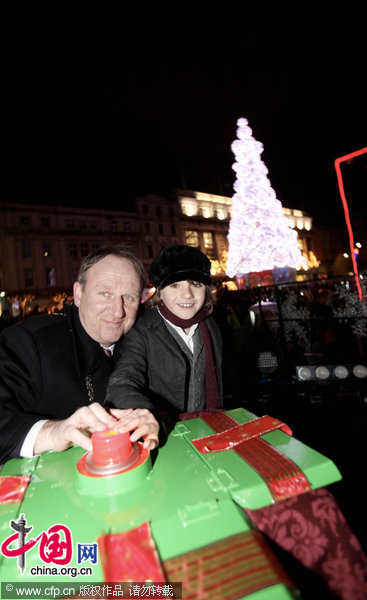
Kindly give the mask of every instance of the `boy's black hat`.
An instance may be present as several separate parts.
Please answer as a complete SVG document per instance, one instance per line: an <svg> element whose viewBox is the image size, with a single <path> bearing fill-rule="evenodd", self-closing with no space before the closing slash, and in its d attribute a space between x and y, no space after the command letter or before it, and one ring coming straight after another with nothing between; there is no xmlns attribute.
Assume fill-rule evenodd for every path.
<svg viewBox="0 0 367 600"><path fill-rule="evenodd" d="M196 248L184 245L174 245L160 251L152 263L150 271L150 277L153 284L156 288L161 289L168 285L178 281L191 280L200 282L204 284L211 285L210 271L211 265L210 261L201 251Z"/></svg>

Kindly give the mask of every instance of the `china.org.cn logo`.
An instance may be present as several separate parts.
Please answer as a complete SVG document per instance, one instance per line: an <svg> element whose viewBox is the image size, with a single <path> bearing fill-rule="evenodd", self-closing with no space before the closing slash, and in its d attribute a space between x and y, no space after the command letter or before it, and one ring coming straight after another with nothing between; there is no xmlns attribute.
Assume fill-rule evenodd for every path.
<svg viewBox="0 0 367 600"><path fill-rule="evenodd" d="M5 557L12 558L17 558L17 564L21 574L24 574L26 567L26 553L34 547L39 541L39 556L42 561L47 564L53 563L55 565L67 565L71 562L73 555L73 548L72 535L69 527L62 524L56 524L52 526L46 531L41 532L37 537L26 540L27 534L32 531L33 526L28 526L24 514L21 514L18 521L11 520L9 523L10 528L15 532L4 540L1 545L1 552ZM92 543L88 544L82 543L77 543L77 565L89 561L93 564L96 564L98 559L98 543Z"/></svg>

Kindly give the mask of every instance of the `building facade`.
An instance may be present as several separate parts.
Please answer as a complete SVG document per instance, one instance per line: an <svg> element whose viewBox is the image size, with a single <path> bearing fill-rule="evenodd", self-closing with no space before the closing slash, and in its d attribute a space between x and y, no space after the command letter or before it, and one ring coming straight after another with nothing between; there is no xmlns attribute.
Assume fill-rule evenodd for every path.
<svg viewBox="0 0 367 600"><path fill-rule="evenodd" d="M123 211L73 207L36 205L8 202L0 202L0 292L10 295L27 293L47 297L58 289L71 294L81 259L94 249L107 245L117 244L130 249L141 257L148 273L153 258L159 250L169 245L182 243L200 248L212 261L212 274L215 280L225 278L226 257L228 249L227 237L231 215L232 198L186 190L177 190L171 197L151 195L135 198L135 211ZM312 221L310 216L302 212L283 208L290 225L298 230L300 249L308 255L312 252Z"/></svg>

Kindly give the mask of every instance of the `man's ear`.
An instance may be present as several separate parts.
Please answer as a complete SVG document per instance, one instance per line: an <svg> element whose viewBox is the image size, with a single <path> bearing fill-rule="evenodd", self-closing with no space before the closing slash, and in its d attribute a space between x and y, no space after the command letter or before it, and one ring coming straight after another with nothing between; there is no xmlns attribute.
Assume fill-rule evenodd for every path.
<svg viewBox="0 0 367 600"><path fill-rule="evenodd" d="M82 293L82 287L79 282L76 281L73 286L74 303L78 308L79 306Z"/></svg>

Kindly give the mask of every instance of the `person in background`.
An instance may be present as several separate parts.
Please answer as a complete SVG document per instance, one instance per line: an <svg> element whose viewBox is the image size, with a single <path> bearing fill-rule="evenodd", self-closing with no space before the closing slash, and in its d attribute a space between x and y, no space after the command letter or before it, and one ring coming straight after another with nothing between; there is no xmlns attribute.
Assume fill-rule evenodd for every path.
<svg viewBox="0 0 367 600"><path fill-rule="evenodd" d="M222 407L222 378L221 373L222 341L218 325L210 315L213 309L213 298L211 290L210 260L196 248L183 245L176 245L162 250L153 261L150 273L151 279L156 291L147 303L148 308L138 320L134 328L127 334L116 366L109 380L106 398L108 404L121 408L132 406L144 408L163 414L177 415L209 408Z"/></svg>
<svg viewBox="0 0 367 600"><path fill-rule="evenodd" d="M83 260L74 287L74 304L65 308L62 312L33 317L6 328L0 333L0 462L15 457L31 457L49 450L62 451L74 443L91 451L91 441L85 430L90 432L104 430L107 426L121 432L132 431L131 440L135 441L143 437L145 446L151 449L157 445L159 426L153 415L146 409L134 410L127 406L125 410L109 410L105 402L107 383L122 341L135 322L146 277L142 263L132 252L116 247L100 248Z"/></svg>

